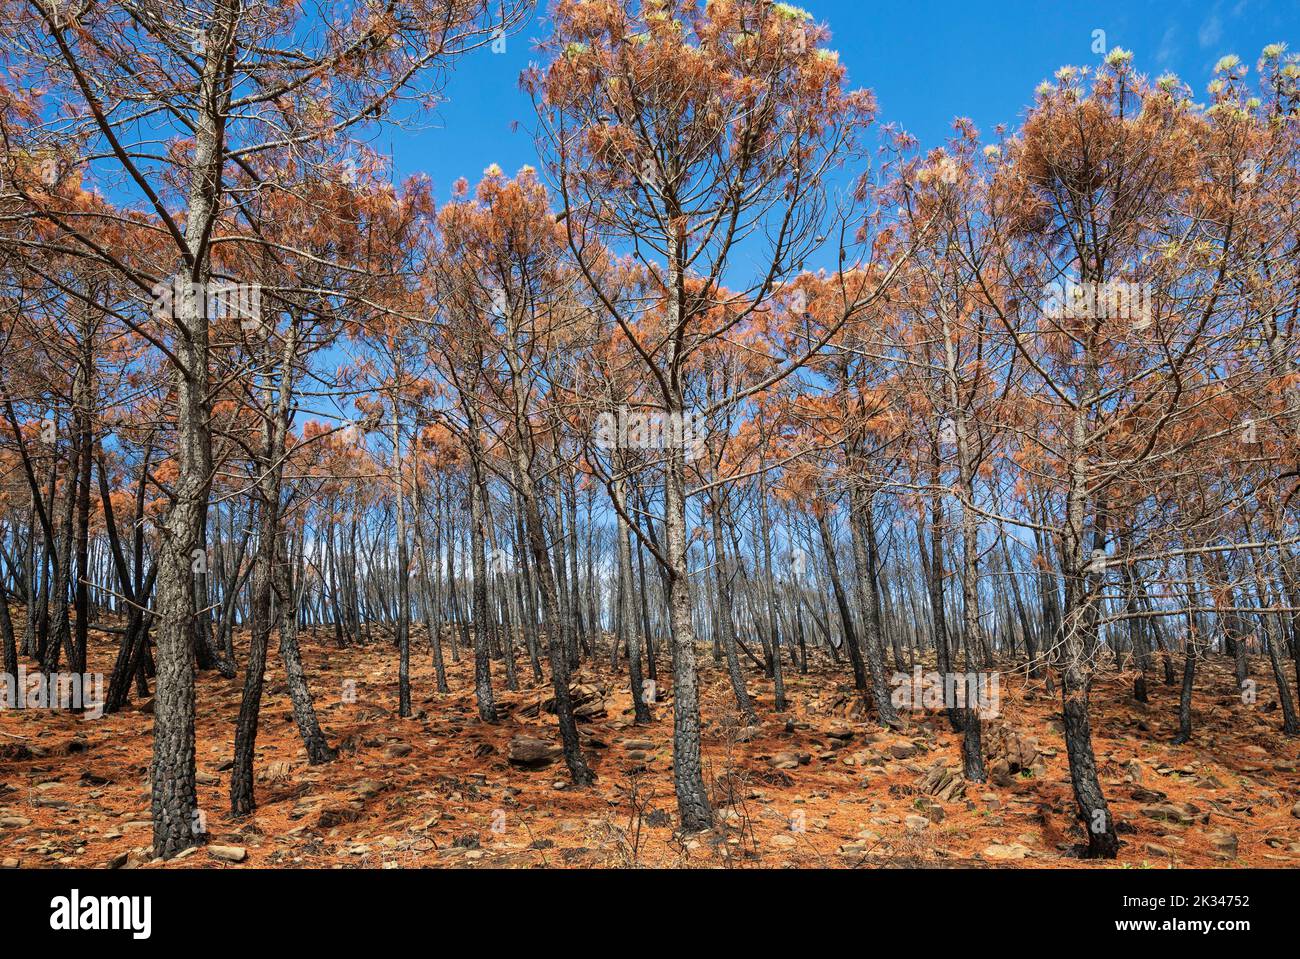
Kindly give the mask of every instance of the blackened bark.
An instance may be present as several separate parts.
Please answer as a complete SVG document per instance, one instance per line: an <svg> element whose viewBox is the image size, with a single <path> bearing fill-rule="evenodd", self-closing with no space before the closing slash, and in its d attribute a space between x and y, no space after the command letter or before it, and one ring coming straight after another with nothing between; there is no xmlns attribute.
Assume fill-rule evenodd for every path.
<svg viewBox="0 0 1300 959"><path fill-rule="evenodd" d="M1116 858L1120 840L1099 783L1091 737L1087 682L1077 669L1067 666L1062 673L1062 697L1066 744L1072 783L1080 820L1088 836L1086 855L1090 858Z"/></svg>
<svg viewBox="0 0 1300 959"><path fill-rule="evenodd" d="M564 757L575 785L584 787L592 784L595 778L583 755L571 701L567 650L558 626L559 604L554 572L548 553L536 490L529 470L530 464L527 453L521 449L518 453L518 467L516 478L519 488L519 496L524 513L525 528L541 593L543 623L555 699L556 714L561 734Z"/></svg>
<svg viewBox="0 0 1300 959"><path fill-rule="evenodd" d="M485 553L485 514L484 493L479 468L475 459L469 476L470 527L473 574L472 592L474 625L473 636L475 667L475 693L480 719L487 723L495 723L498 719L493 696L490 667L489 622L487 588L487 567Z"/></svg>
<svg viewBox="0 0 1300 959"><path fill-rule="evenodd" d="M743 721L749 725L756 725L758 720L747 690L737 653L737 641L735 633L731 584L727 567L727 555L724 544L721 517L721 504L718 498L714 497L711 510L714 550L715 583L718 595L718 605L717 609L721 643L725 653L728 672L738 710Z"/></svg>
<svg viewBox="0 0 1300 959"><path fill-rule="evenodd" d="M816 518L826 559L828 572L841 622L845 644L850 658L856 690L865 697L869 688L860 645L840 573L827 517L824 511L817 511Z"/></svg>
<svg viewBox="0 0 1300 959"><path fill-rule="evenodd" d="M633 599L634 583L631 556L630 530L625 516L627 505L623 495L622 479L617 479L614 484L614 493L618 507L616 528L619 574L620 627L626 642L629 673L629 682L634 708L634 724L641 725L651 723L653 717L645 700L642 673L640 623Z"/></svg>
<svg viewBox="0 0 1300 959"><path fill-rule="evenodd" d="M332 762L338 754L330 747L318 721L306 676L301 661L298 640L298 603L290 566L286 561L276 565L279 586L276 590L277 596L285 597L279 607L280 654L285 673L294 719L308 756L309 764L318 765Z"/></svg>
<svg viewBox="0 0 1300 959"><path fill-rule="evenodd" d="M873 566L870 559L869 532L872 493L859 482L852 484L849 493L849 521L852 547L857 573L858 595L862 611L863 649L866 669L879 720L882 724L895 728L902 725L894 707L885 681L882 657L883 646L879 629L878 598Z"/></svg>
<svg viewBox="0 0 1300 959"><path fill-rule="evenodd" d="M273 628L271 595L274 587L273 569L276 559L274 554L277 541L276 528L278 521L278 495L271 495L272 480L267 470L258 484L262 491L258 502L259 525L252 583L251 631L240 710L236 726L234 755L229 788L231 814L237 817L251 813L255 807L254 790L254 757L269 640Z"/></svg>

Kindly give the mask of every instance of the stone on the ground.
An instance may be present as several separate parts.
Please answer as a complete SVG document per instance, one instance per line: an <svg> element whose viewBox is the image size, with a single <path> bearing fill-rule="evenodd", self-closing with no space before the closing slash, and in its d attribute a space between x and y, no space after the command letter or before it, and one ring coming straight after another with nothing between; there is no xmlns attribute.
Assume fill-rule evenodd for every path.
<svg viewBox="0 0 1300 959"><path fill-rule="evenodd" d="M1238 849L1238 840L1236 835L1225 830L1218 830L1208 835L1212 849L1212 854L1215 858L1229 860L1237 858Z"/></svg>
<svg viewBox="0 0 1300 959"><path fill-rule="evenodd" d="M775 769L793 769L799 766L808 764L811 760L811 754L794 750L788 750L774 754L767 760Z"/></svg>
<svg viewBox="0 0 1300 959"><path fill-rule="evenodd" d="M1171 803L1163 803L1143 806L1139 810L1139 814L1152 819L1182 825L1188 825L1194 822L1194 817L1191 813L1180 807Z"/></svg>
<svg viewBox="0 0 1300 959"><path fill-rule="evenodd" d="M982 855L987 859L1005 861L1025 859L1032 851L1023 845L1016 843L1009 844L993 843L983 849Z"/></svg>
<svg viewBox="0 0 1300 959"><path fill-rule="evenodd" d="M206 848L210 857L225 861L237 863L242 862L248 858L247 848L235 846L213 845Z"/></svg>
<svg viewBox="0 0 1300 959"><path fill-rule="evenodd" d="M510 763L527 768L540 768L550 764L561 754L561 749L550 742L526 736L515 736L510 740L508 758Z"/></svg>

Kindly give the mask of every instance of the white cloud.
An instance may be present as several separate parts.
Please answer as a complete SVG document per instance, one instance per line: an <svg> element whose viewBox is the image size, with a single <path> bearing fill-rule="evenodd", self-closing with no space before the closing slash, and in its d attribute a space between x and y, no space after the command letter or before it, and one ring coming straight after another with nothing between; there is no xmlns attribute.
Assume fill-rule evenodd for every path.
<svg viewBox="0 0 1300 959"><path fill-rule="evenodd" d="M1201 25L1198 31L1198 41L1201 48L1211 47L1219 41L1222 35L1222 22L1216 8Z"/></svg>
<svg viewBox="0 0 1300 959"><path fill-rule="evenodd" d="M1177 24L1171 24L1164 32L1155 55L1155 60L1158 65L1163 67L1168 66L1177 58L1179 51L1177 40L1178 30Z"/></svg>

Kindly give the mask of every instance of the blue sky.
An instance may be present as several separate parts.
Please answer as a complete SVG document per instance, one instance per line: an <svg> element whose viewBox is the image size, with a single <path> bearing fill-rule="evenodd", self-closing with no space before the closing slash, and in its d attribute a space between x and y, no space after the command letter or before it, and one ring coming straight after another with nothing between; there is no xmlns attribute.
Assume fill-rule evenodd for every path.
<svg viewBox="0 0 1300 959"><path fill-rule="evenodd" d="M1013 0L1009 2L814 0L799 4L832 29L832 45L848 69L852 85L873 88L880 104L880 122L896 122L930 148L943 142L956 115L970 117L988 138L999 121L1015 127L1037 84L1065 64L1097 64L1102 57L1092 51L1095 30L1105 30L1105 48L1120 46L1135 52L1135 67L1151 75L1175 71L1202 97L1214 63L1222 54L1235 53L1252 67L1265 44L1282 41L1294 51L1300 43L1300 4L1295 0L1227 0L1192 2ZM473 184L494 161L510 174L526 163L535 163L532 104L518 85L519 72L538 56L533 43L548 31L545 1L520 33L510 37L504 54L481 49L458 64L446 87L447 102L416 130L389 130L371 147L392 155L399 178L420 171L431 175L438 200L445 201L456 178L466 176Z"/></svg>

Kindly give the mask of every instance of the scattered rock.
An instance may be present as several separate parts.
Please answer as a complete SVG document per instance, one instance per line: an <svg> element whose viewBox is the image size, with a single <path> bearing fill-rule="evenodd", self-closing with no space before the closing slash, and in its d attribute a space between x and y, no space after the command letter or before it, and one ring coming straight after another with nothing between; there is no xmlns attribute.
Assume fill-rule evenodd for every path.
<svg viewBox="0 0 1300 959"><path fill-rule="evenodd" d="M648 826L656 828L665 828L671 826L671 817L665 810L659 809L653 809L645 816L645 822Z"/></svg>
<svg viewBox="0 0 1300 959"><path fill-rule="evenodd" d="M1030 849L1018 843L1010 844L993 843L984 848L982 852L983 857L987 859L1004 861L1024 859L1032 853Z"/></svg>
<svg viewBox="0 0 1300 959"><path fill-rule="evenodd" d="M319 829L329 829L340 825L357 821L360 817L362 812L361 806L343 805L332 805L321 809L317 823Z"/></svg>
<svg viewBox="0 0 1300 959"><path fill-rule="evenodd" d="M1237 858L1238 850L1238 839L1236 835L1225 830L1210 833L1208 837L1213 851L1212 855L1218 859L1230 860Z"/></svg>
<svg viewBox="0 0 1300 959"><path fill-rule="evenodd" d="M854 730L846 724L835 724L825 731L825 735L832 739L846 741L852 739L855 734Z"/></svg>
<svg viewBox="0 0 1300 959"><path fill-rule="evenodd" d="M1195 817L1189 812L1172 803L1159 804L1142 806L1139 810L1140 815L1156 820L1182 825L1189 825L1195 821Z"/></svg>
<svg viewBox="0 0 1300 959"><path fill-rule="evenodd" d="M990 766L988 772L990 781L995 785L1005 788L1015 785L1015 779L1011 771L1009 763L1003 758L995 760Z"/></svg>
<svg viewBox="0 0 1300 959"><path fill-rule="evenodd" d="M923 798L917 800L915 805L918 811L933 823L938 823L943 821L946 814L944 808L937 803L929 799Z"/></svg>
<svg viewBox="0 0 1300 959"><path fill-rule="evenodd" d="M219 860L237 863L245 861L248 855L247 848L235 846L212 845L207 847L209 856Z"/></svg>
<svg viewBox="0 0 1300 959"><path fill-rule="evenodd" d="M360 800L365 801L373 798L385 791L386 785L372 780L362 780L352 787L352 791Z"/></svg>
<svg viewBox="0 0 1300 959"><path fill-rule="evenodd" d="M512 764L526 768L543 768L556 760L561 754L561 749L553 743L525 736L514 736L509 743L508 761Z"/></svg>
<svg viewBox="0 0 1300 959"><path fill-rule="evenodd" d="M777 769L792 769L811 762L811 754L792 750L787 750L768 757L768 763Z"/></svg>
<svg viewBox="0 0 1300 959"><path fill-rule="evenodd" d="M1131 798L1138 802L1146 804L1153 804L1162 803L1168 796L1163 792L1142 788L1135 788L1130 794Z"/></svg>
<svg viewBox="0 0 1300 959"><path fill-rule="evenodd" d="M604 717L606 713L606 705L604 696L596 686L582 683L570 687L570 696L575 718L589 720ZM523 707L520 711L521 715L529 716L536 715L541 711L553 714L556 709L554 695L532 705Z"/></svg>
<svg viewBox="0 0 1300 959"><path fill-rule="evenodd" d="M916 782L917 788L923 793L934 797L943 802L953 801L965 796L966 786L964 779L956 772L949 769L940 761L928 769Z"/></svg>
<svg viewBox="0 0 1300 959"><path fill-rule="evenodd" d="M1040 747L1037 739L1005 725L993 726L986 739L988 754L997 762L1005 762L1008 773L1012 775L1033 768L1041 753Z"/></svg>

